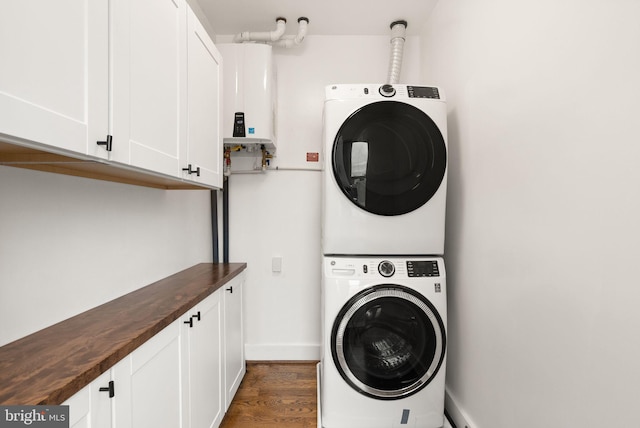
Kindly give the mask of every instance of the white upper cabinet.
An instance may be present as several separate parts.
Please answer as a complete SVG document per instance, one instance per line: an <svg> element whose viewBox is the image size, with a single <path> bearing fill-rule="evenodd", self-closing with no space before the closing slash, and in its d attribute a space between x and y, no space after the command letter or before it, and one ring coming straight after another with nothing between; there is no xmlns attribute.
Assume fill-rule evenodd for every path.
<svg viewBox="0 0 640 428"><path fill-rule="evenodd" d="M141 175L169 178L171 184L221 188L222 184L222 58L211 39L184 0L8 0L0 6L0 141L86 160L100 159L99 167L112 164L114 171L131 170L139 174L134 182L145 182ZM32 160L23 157L17 162ZM86 176L97 177L86 171ZM0 162L3 154L0 144Z"/></svg>
<svg viewBox="0 0 640 428"><path fill-rule="evenodd" d="M111 125L113 140L111 160L172 176L180 176L179 149L186 139L186 85L187 81L186 40L187 6L185 0L113 0L111 25L112 49L111 53L113 74L112 81Z"/></svg>
<svg viewBox="0 0 640 428"><path fill-rule="evenodd" d="M2 63L0 70L0 139L27 144L37 143L78 153L105 157L106 153L95 141L106 140L108 122L108 0L13 0L3 2L0 11L0 56Z"/></svg>
<svg viewBox="0 0 640 428"><path fill-rule="evenodd" d="M188 126L187 143L181 151L181 160L184 178L216 187L222 187L222 76L222 58L213 42L191 9L188 9L187 59L188 63L188 90L187 94L188 104Z"/></svg>

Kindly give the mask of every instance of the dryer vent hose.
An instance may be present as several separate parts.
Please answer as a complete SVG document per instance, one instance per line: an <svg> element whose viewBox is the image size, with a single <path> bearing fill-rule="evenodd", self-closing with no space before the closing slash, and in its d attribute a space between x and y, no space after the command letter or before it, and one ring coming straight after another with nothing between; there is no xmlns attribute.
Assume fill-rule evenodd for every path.
<svg viewBox="0 0 640 428"><path fill-rule="evenodd" d="M403 50L405 39L405 33L407 25L406 21L402 20L400 21L396 21L391 24L391 53L389 66L388 79L388 84L397 84L399 81L403 57Z"/></svg>

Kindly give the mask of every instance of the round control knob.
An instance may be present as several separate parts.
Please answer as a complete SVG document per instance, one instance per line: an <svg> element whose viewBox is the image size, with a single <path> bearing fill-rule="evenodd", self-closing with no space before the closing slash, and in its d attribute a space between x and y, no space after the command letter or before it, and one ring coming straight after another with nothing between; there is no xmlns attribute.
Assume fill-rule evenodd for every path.
<svg viewBox="0 0 640 428"><path fill-rule="evenodd" d="M396 92L393 86L389 84L385 84L379 88L379 92L382 96L387 97L393 97L396 93Z"/></svg>
<svg viewBox="0 0 640 428"><path fill-rule="evenodd" d="M384 277L391 277L395 272L395 267L392 262L386 260L381 262L378 266L378 270L380 274Z"/></svg>

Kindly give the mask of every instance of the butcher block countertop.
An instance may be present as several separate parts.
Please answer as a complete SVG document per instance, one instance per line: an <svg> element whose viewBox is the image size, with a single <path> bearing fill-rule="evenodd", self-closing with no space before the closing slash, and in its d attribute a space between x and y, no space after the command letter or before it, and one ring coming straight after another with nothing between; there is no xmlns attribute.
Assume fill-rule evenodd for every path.
<svg viewBox="0 0 640 428"><path fill-rule="evenodd" d="M247 268L245 263L234 263L220 264L204 263L199 264L16 341L0 347L0 405L54 405L62 403L190 309Z"/></svg>

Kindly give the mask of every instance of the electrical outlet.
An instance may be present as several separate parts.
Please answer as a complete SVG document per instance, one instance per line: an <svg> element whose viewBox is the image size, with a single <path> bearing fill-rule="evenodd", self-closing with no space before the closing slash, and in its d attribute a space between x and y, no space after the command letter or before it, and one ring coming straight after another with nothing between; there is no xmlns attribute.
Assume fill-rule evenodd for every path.
<svg viewBox="0 0 640 428"><path fill-rule="evenodd" d="M272 272L277 273L281 272L282 270L282 257L280 256L276 256L272 257Z"/></svg>

